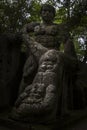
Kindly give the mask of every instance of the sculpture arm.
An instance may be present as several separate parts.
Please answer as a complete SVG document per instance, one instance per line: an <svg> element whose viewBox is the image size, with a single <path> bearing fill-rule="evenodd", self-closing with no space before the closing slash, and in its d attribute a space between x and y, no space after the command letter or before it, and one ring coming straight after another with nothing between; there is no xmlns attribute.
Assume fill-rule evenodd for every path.
<svg viewBox="0 0 87 130"><path fill-rule="evenodd" d="M64 53L77 59L77 57L74 44L72 40L72 39L69 38L65 41L64 46Z"/></svg>
<svg viewBox="0 0 87 130"><path fill-rule="evenodd" d="M59 29L60 31L60 35L62 36L60 36L62 40L62 42L64 46L64 53L77 59L77 57L74 44L69 31L68 27L64 24L62 24Z"/></svg>
<svg viewBox="0 0 87 130"><path fill-rule="evenodd" d="M34 32L35 25L36 26L40 24L36 22L32 22L27 24L22 28L21 32L24 34L31 33L29 32Z"/></svg>

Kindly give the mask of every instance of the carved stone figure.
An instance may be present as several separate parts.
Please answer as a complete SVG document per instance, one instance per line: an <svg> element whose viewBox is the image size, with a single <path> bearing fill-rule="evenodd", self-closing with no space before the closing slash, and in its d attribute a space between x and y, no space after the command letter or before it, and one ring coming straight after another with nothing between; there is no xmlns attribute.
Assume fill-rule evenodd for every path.
<svg viewBox="0 0 87 130"><path fill-rule="evenodd" d="M25 26L22 31L23 40L26 45L27 45L29 52L29 56L25 64L23 72L23 75L19 90L19 95L12 112L11 118L18 120L33 122L37 122L51 120L55 118L57 114L67 114L68 110L73 108L73 89L74 81L76 77L76 72L78 64L76 55L73 43L69 38L69 33L67 33L67 30L63 32L61 26L58 25L54 23L53 22L55 15L55 10L53 6L47 4L43 4L41 8L41 15L43 22L41 23L30 23L26 25ZM60 43L63 42L64 44L64 53L59 51Z"/></svg>

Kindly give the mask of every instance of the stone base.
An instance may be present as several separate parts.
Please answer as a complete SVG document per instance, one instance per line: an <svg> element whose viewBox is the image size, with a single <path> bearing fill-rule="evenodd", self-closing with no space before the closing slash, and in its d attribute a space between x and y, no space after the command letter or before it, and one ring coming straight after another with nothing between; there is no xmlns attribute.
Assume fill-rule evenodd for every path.
<svg viewBox="0 0 87 130"><path fill-rule="evenodd" d="M35 123L33 124L15 121L16 120L11 120L8 115L9 112L6 112L0 113L0 130L59 130L57 129L66 130L71 130L71 128L75 127L76 124L81 124L81 122L85 119L87 119L87 108L83 110L80 110L76 111L69 113L71 114L63 116L60 118L59 116L55 121L49 122L47 122L43 124L35 124Z"/></svg>

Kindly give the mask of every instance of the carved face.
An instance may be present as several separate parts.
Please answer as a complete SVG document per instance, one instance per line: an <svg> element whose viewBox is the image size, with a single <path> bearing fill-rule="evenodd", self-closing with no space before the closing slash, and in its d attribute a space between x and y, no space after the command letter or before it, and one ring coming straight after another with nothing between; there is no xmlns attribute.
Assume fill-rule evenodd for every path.
<svg viewBox="0 0 87 130"><path fill-rule="evenodd" d="M52 22L54 18L54 13L53 13L51 8L47 7L43 7L41 14L43 21L47 22L48 23Z"/></svg>

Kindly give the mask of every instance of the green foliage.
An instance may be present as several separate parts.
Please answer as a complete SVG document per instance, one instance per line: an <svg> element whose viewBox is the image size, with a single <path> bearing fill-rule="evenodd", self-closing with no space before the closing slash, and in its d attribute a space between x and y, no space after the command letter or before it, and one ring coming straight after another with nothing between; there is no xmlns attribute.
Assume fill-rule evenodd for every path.
<svg viewBox="0 0 87 130"><path fill-rule="evenodd" d="M63 7L58 10L56 12L55 22L57 23L61 23L65 21L66 21L66 11L64 7Z"/></svg>
<svg viewBox="0 0 87 130"><path fill-rule="evenodd" d="M0 26L1 24L0 28L0 32L16 32L24 25L27 20L27 17L26 17L28 10L27 2L26 0L22 0L18 1L19 0L13 0L12 2L9 0L8 1L6 0L2 1L4 0L0 1Z"/></svg>
<svg viewBox="0 0 87 130"><path fill-rule="evenodd" d="M40 1L36 0L32 0L32 1L31 5L29 9L30 10L29 13L30 11L30 16L28 20L30 21L28 22L37 21L41 21L40 16L40 8L41 6Z"/></svg>

